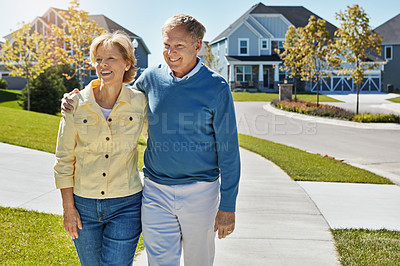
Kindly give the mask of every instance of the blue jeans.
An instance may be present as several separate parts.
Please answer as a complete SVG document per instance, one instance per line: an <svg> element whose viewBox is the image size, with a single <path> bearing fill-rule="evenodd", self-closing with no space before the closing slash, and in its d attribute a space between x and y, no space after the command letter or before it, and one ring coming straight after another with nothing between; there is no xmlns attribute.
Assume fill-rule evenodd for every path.
<svg viewBox="0 0 400 266"><path fill-rule="evenodd" d="M78 238L73 240L82 266L106 265L131 266L133 262L135 250L141 233L141 207L142 191L133 195L125 197L108 199L93 199L85 198L74 195L75 206L80 215L82 223L82 230L78 230Z"/></svg>

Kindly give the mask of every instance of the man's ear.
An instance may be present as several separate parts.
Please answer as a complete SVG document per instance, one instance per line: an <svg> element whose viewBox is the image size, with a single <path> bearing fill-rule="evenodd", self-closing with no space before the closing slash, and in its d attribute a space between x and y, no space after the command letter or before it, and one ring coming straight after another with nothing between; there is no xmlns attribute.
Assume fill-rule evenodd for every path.
<svg viewBox="0 0 400 266"><path fill-rule="evenodd" d="M195 49L197 54L201 49L202 45L202 40L200 39L198 39L195 44Z"/></svg>

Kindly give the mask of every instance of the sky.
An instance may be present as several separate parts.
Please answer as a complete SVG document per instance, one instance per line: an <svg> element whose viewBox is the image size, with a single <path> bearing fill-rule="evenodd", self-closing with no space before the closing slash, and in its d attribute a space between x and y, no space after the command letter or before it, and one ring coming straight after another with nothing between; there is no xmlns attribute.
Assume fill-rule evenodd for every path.
<svg viewBox="0 0 400 266"><path fill-rule="evenodd" d="M335 13L343 11L350 5L359 4L370 17L370 25L375 28L400 13L400 0L336 0L332 1L310 0L297 1L293 0L272 0L266 1L252 0L142 0L80 0L80 7L91 14L103 14L142 38L151 52L149 56L149 66L163 62L161 27L165 20L173 15L183 13L193 16L204 24L207 30L204 40L211 41L254 5L261 2L265 5L278 6L303 6L334 25L339 26L338 22L335 18ZM3 37L18 28L18 24L23 21L30 22L38 16L42 16L50 7L65 9L70 5L68 0L0 0L0 41L4 41Z"/></svg>

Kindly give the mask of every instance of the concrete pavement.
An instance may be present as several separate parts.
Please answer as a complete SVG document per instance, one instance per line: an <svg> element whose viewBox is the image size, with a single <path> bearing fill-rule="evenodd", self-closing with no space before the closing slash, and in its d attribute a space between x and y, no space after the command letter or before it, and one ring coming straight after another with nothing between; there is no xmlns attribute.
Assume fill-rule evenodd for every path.
<svg viewBox="0 0 400 266"><path fill-rule="evenodd" d="M391 98L399 97L399 94L389 93L359 93L359 113L374 113L395 114L400 115L400 104L389 101L387 100ZM357 98L355 93L323 93L332 98L342 101L343 102L331 102L327 104L336 106L354 112L356 111L356 104Z"/></svg>

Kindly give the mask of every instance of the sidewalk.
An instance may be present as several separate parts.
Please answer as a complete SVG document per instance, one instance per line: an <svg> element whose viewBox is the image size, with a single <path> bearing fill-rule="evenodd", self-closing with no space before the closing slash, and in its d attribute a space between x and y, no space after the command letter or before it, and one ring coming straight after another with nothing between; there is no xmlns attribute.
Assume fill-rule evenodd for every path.
<svg viewBox="0 0 400 266"><path fill-rule="evenodd" d="M294 182L279 168L262 157L241 148L242 175L237 205L236 231L226 239L216 241L216 266L269 265L339 265L329 228L329 224L332 228L349 227L356 228L367 227L400 230L400 212L396 212L400 203L400 190L399 186L298 182ZM0 206L20 207L49 213L62 214L61 200L59 191L55 189L52 169L55 155L6 144L0 142L0 181L3 185L0 189ZM135 265L147 265L145 251L135 261Z"/></svg>

